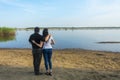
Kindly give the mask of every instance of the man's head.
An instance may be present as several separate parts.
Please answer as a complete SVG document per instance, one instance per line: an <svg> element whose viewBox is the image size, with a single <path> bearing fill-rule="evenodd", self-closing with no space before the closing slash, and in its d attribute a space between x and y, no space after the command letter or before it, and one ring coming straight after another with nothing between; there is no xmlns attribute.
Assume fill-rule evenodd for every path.
<svg viewBox="0 0 120 80"><path fill-rule="evenodd" d="M39 33L39 29L40 31L39 27L35 27L34 30L35 33Z"/></svg>

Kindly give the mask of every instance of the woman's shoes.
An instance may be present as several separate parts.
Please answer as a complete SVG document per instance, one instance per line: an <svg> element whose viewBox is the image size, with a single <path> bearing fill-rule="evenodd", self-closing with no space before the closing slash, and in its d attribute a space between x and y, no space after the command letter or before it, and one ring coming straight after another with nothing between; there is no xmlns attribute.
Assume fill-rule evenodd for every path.
<svg viewBox="0 0 120 80"><path fill-rule="evenodd" d="M49 72L49 75L52 76L52 72Z"/></svg>
<svg viewBox="0 0 120 80"><path fill-rule="evenodd" d="M47 75L49 75L49 72L44 73Z"/></svg>
<svg viewBox="0 0 120 80"><path fill-rule="evenodd" d="M46 72L45 74L49 76L52 76L52 72Z"/></svg>

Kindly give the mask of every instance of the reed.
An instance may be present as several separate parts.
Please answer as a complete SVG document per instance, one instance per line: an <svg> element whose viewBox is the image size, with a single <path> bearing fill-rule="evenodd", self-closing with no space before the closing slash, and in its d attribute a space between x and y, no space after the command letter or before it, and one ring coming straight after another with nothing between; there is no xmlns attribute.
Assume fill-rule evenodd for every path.
<svg viewBox="0 0 120 80"><path fill-rule="evenodd" d="M0 27L0 36L2 37L7 36L11 36L15 35L15 29L13 28L4 27Z"/></svg>

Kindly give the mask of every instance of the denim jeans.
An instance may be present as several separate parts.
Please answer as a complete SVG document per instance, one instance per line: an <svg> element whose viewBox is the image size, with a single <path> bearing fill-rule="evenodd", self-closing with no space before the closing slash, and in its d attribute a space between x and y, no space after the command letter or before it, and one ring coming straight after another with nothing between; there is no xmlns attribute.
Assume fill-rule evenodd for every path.
<svg viewBox="0 0 120 80"><path fill-rule="evenodd" d="M51 71L52 69L52 60L51 62L52 54L52 49L43 49L43 53L45 66L46 70L48 70L48 66Z"/></svg>
<svg viewBox="0 0 120 80"><path fill-rule="evenodd" d="M42 53L42 49L32 49L33 59L34 71L35 74L38 74L39 73L40 63L41 65Z"/></svg>

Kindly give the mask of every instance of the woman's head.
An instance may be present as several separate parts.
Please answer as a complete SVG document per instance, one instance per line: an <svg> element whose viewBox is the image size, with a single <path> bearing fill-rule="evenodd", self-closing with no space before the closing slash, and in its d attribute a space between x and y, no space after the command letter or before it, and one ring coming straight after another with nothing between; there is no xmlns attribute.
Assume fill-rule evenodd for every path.
<svg viewBox="0 0 120 80"><path fill-rule="evenodd" d="M48 32L48 28L44 28L43 32L43 36L46 37L49 33Z"/></svg>

